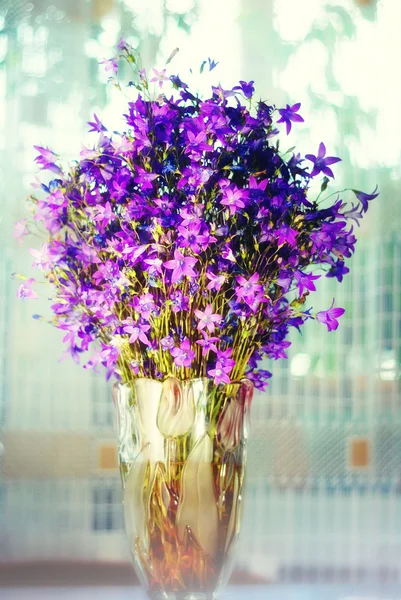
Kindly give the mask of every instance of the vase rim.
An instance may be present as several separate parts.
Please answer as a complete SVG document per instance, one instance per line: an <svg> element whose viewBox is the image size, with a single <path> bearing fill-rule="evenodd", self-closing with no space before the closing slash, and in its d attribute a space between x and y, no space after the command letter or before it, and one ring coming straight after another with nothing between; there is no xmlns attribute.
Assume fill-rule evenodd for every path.
<svg viewBox="0 0 401 600"><path fill-rule="evenodd" d="M192 378L180 379L172 375L168 375L163 379L157 379L149 377L135 377L129 382L124 383L116 381L112 387L119 388L129 387L130 384L137 381L149 381L156 382L161 384L165 383L168 379L176 379L179 383L196 382L213 382L213 379L208 377L198 377ZM249 379L245 377L240 379L233 381L228 384L213 384L217 387L225 388L231 385L250 384L253 388L254 386L253 382Z"/></svg>

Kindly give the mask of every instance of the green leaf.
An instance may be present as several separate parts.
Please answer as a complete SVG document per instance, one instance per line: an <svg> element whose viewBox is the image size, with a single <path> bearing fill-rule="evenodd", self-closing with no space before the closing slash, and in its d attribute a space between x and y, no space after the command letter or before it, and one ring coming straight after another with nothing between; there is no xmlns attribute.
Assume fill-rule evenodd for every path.
<svg viewBox="0 0 401 600"><path fill-rule="evenodd" d="M327 189L329 181L329 178L325 176L322 183L321 188L321 192L323 192Z"/></svg>

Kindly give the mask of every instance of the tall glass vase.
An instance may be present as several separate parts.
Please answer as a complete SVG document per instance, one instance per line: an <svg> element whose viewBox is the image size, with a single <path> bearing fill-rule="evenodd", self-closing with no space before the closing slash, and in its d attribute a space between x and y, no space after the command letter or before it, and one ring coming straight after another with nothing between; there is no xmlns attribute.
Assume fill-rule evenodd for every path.
<svg viewBox="0 0 401 600"><path fill-rule="evenodd" d="M231 572L234 546L240 530L249 412L254 386L247 380L227 385L216 386L209 378L181 381L170 377L163 382L140 377L125 385L115 384L114 397L117 410L119 441L119 459L122 482L126 530L137 573L150 598L168 600L199 600L214 599L227 582Z"/></svg>

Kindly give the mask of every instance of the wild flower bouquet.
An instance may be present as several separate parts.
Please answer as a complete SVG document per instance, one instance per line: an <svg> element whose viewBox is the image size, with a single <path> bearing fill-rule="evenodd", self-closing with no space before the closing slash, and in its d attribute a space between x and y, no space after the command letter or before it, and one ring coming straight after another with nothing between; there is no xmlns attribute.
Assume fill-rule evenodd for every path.
<svg viewBox="0 0 401 600"><path fill-rule="evenodd" d="M237 381L245 376L262 390L272 373L258 367L263 358L286 358L287 336L291 327L299 328L308 319L315 318L333 331L344 309L333 306L314 315L304 304L322 270L341 281L347 270L344 260L352 255L356 239L350 222L358 223L377 193L367 194L354 190L356 201L349 206L339 196L331 203L321 199L338 158L327 155L323 142L314 156L280 152L276 124L285 124L288 135L293 123L301 122L300 103L278 109L256 98L253 83L242 81L230 91L216 85L208 98L199 97L177 76L167 77L165 69L148 78L129 44L120 42L117 56L104 62L115 84L119 61L125 60L136 70L136 79L128 85L138 88L137 98L127 104L126 131L109 133L96 114L89 130L99 134L94 148L83 148L79 159L64 171L55 152L38 146L37 163L56 177L43 187L45 198L32 197L34 219L44 225L50 236L40 251L31 250L37 265L54 287L54 325L65 332L64 341L76 362L83 351L94 350L84 368L106 367L108 377L114 375L123 382L142 377L164 380L169 374L181 380L202 377L212 378L216 384ZM311 199L309 192L311 179L324 176L320 196ZM21 285L18 295L36 297L32 278ZM20 237L28 232L25 221L17 224L16 235ZM210 61L201 65L211 70L216 64ZM152 99L152 86L159 91Z"/></svg>

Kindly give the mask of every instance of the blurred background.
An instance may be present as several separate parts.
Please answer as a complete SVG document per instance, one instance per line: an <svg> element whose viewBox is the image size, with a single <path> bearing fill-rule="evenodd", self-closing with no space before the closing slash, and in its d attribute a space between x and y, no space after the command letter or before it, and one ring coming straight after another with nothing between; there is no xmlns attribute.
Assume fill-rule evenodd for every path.
<svg viewBox="0 0 401 600"><path fill-rule="evenodd" d="M275 373L268 391L255 397L243 531L236 565L237 577L247 581L294 582L401 582L401 406L400 402L401 256L401 80L399 66L401 51L401 2L393 0L141 0L0 0L0 518L0 582L83 582L134 581L123 525L110 385L101 376L85 371L71 361L59 362L63 352L61 333L31 317L50 314L48 299L22 302L16 299L18 283L10 278L13 272L32 274L29 246L40 247L39 238L19 245L12 235L14 220L30 216L24 202L35 176L33 144L47 145L68 159L76 157L87 138L87 123L95 111L112 130L128 100L106 84L107 77L97 62L110 57L121 35L140 51L145 66L162 67L175 46L181 49L171 66L185 80L188 71L209 57L221 62L205 82L233 86L241 79L255 79L259 96L279 106L301 102L304 121L282 143L315 154L319 143L324 140L329 154L341 157L332 191L349 187L371 192L378 183L381 192L358 231L357 253L349 263L351 271L342 284L321 278L312 302L315 310L327 309L333 297L347 309L337 333L329 333L318 323L307 323L302 334L293 336L288 360L265 365Z"/></svg>

